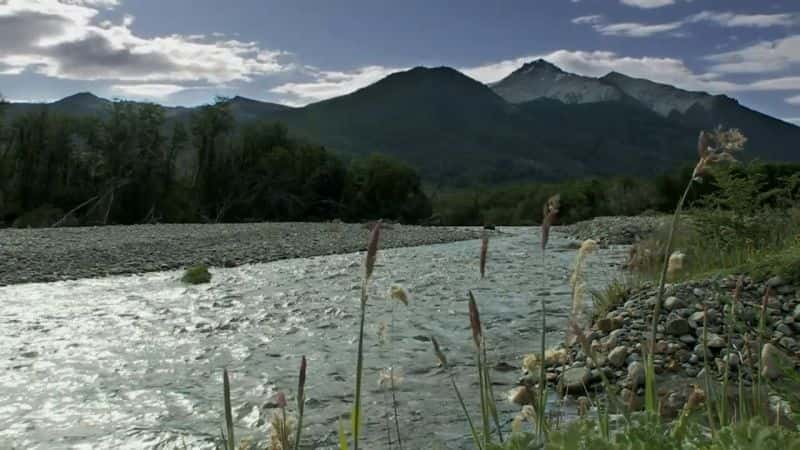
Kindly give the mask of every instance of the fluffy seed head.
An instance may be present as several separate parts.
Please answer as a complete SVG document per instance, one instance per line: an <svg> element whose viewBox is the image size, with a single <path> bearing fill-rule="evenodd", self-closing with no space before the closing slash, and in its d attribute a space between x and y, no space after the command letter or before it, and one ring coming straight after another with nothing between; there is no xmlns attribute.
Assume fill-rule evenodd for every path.
<svg viewBox="0 0 800 450"><path fill-rule="evenodd" d="M410 298L410 295L406 289L399 285L393 284L389 290L389 297L394 300L398 301L404 305L408 306Z"/></svg>
<svg viewBox="0 0 800 450"><path fill-rule="evenodd" d="M279 392L276 396L276 402L277 406L281 408L285 408L288 404L285 396L283 392Z"/></svg>
<svg viewBox="0 0 800 450"><path fill-rule="evenodd" d="M674 277L678 273L684 268L685 254L679 251L674 251L670 256L668 260L668 265L667 272L670 277Z"/></svg>
<svg viewBox="0 0 800 450"><path fill-rule="evenodd" d="M507 397L509 403L520 406L532 404L533 398L527 387L523 386L518 386L509 391Z"/></svg>
<svg viewBox="0 0 800 450"><path fill-rule="evenodd" d="M560 209L560 195L557 194L550 197L545 203L543 207L542 234L541 245L542 250L545 249L548 241L550 228L555 222Z"/></svg>

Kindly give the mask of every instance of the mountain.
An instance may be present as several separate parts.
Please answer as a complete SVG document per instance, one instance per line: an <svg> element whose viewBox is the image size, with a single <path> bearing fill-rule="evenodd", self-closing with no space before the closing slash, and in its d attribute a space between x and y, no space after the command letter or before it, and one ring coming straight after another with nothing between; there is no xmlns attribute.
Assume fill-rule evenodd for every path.
<svg viewBox="0 0 800 450"><path fill-rule="evenodd" d="M292 135L327 146L348 157L376 152L390 154L416 167L427 181L439 184L458 185L615 174L646 176L662 172L695 159L695 139L700 130L720 126L740 128L749 139L746 155L766 160L799 161L800 128L750 109L726 96L690 91L613 72L598 79L572 74L542 60L528 63L499 82L487 86L449 67L419 67L390 75L353 93L297 108L238 97L230 98L228 105L238 123L260 121L285 123ZM84 92L49 104L50 109L66 114L102 116L112 107L109 101ZM169 107L164 110L167 121L188 120L197 108ZM7 115L16 116L43 107L39 104L14 104L7 108Z"/></svg>
<svg viewBox="0 0 800 450"><path fill-rule="evenodd" d="M622 101L625 97L624 92L612 85L607 84L595 78L582 76L566 72L546 61L539 59L523 65L523 66L492 86L493 90L506 100L512 103L521 103L541 98L550 98L569 104L591 103L609 101Z"/></svg>

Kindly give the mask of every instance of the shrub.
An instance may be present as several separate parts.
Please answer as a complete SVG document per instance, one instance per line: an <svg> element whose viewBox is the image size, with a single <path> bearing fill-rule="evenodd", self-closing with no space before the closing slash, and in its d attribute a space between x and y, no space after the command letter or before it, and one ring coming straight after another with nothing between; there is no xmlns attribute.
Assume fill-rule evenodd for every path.
<svg viewBox="0 0 800 450"><path fill-rule="evenodd" d="M212 277L211 273L209 271L207 266L201 264L188 268L185 272L181 279L182 282L190 284L200 284L209 283Z"/></svg>

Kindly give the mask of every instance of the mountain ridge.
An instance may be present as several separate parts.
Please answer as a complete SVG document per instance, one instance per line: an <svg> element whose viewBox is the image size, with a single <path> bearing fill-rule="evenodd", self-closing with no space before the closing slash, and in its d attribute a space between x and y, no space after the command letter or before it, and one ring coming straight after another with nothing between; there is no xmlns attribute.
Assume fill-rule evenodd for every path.
<svg viewBox="0 0 800 450"><path fill-rule="evenodd" d="M265 121L285 123L293 135L323 144L343 154L356 156L376 152L391 154L416 167L431 182L457 185L500 182L519 179L554 179L591 175L646 175L668 170L693 158L694 141L699 130L722 126L740 128L749 139L748 156L771 160L800 161L795 143L800 141L800 127L740 105L737 100L727 96L687 90L615 72L596 78L569 73L546 61L534 59L496 83L486 85L450 67L417 67L391 74L374 83L347 94L300 107L293 107L236 96L226 100L237 122ZM101 116L111 102L88 93L79 93L48 104L60 113ZM168 120L188 120L198 107L166 107ZM33 110L40 105L11 103L11 116Z"/></svg>

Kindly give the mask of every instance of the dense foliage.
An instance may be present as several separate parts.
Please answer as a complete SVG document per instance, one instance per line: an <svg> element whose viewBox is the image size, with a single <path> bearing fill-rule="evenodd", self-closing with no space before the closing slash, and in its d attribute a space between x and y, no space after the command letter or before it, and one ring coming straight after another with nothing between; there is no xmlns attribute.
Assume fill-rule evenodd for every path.
<svg viewBox="0 0 800 450"><path fill-rule="evenodd" d="M47 226L55 224L93 224L202 221L313 220L357 220L382 218L416 222L431 215L430 202L422 191L419 177L413 170L395 160L376 154L346 165L325 148L290 138L286 126L274 123L236 123L228 101L220 99L214 104L200 107L186 120L167 120L164 109L158 105L118 101L111 104L109 113L98 116L75 116L60 114L45 106L0 124L0 222L20 226Z"/></svg>
<svg viewBox="0 0 800 450"><path fill-rule="evenodd" d="M668 213L672 210L693 172L689 166L679 170L648 178L620 177L597 177L548 183L537 182L445 192L434 197L434 209L438 223L450 225L480 225L484 224L513 225L529 225L541 222L541 206L554 192L561 195L560 223L567 224L597 216L634 215L650 212ZM741 194L753 195L756 200L778 206L776 193L788 189L798 192L800 164L755 162L747 164L738 164L730 168L732 180L749 180L746 187L752 190ZM707 182L695 186L688 200L690 204L706 201L716 201L710 194L728 190L726 186L716 182ZM754 207L758 203L748 200L748 204Z"/></svg>

